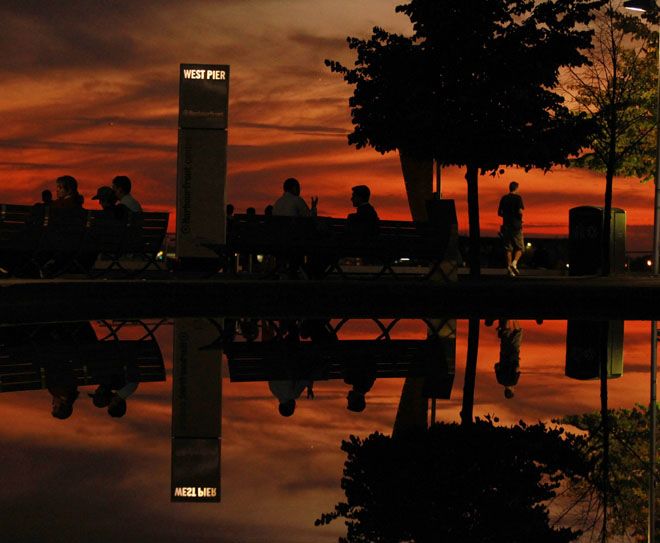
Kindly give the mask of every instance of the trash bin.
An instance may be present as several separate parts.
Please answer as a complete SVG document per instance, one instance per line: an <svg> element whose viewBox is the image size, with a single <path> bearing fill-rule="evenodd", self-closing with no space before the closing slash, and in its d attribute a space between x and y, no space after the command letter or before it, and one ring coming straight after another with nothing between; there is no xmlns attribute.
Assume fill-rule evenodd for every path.
<svg viewBox="0 0 660 543"><path fill-rule="evenodd" d="M598 379L600 375L600 366L603 356L607 361L607 374L608 379L620 377L623 373L623 348L624 324L622 320L612 321L590 321L568 320L567 325L565 375L570 378L580 380L589 380Z"/></svg>
<svg viewBox="0 0 660 543"><path fill-rule="evenodd" d="M569 210L569 239L568 243L569 263L569 275L573 276L588 275L598 275L602 273L602 254L603 208L594 206L579 206ZM625 210L613 208L611 216L611 226L609 247L610 251L610 274L616 274L625 272L625 253L626 221Z"/></svg>

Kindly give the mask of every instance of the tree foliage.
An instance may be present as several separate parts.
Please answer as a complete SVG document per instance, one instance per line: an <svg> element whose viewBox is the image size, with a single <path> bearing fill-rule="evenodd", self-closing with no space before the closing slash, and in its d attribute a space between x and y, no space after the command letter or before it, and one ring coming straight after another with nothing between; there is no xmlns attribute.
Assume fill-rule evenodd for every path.
<svg viewBox="0 0 660 543"><path fill-rule="evenodd" d="M649 433L649 413L645 406L637 406L632 409L609 410L610 442L610 464L608 482L608 532L613 535L626 536L635 541L646 541L648 505ZM584 433L584 438L574 442L575 450L591 468L586 473L586 477L571 481L568 489L572 500L566 507L567 511L574 510L578 512L582 529L590 532L600 525L602 515L603 475L602 453L603 447L603 434L600 413L588 413L579 415L570 415L556 421L561 424L573 426ZM660 482L656 473L656 484ZM656 459L660 464L660 455Z"/></svg>
<svg viewBox="0 0 660 543"><path fill-rule="evenodd" d="M522 422L512 427L495 426L496 419L488 417L466 427L451 422L436 424L425 430L398 440L375 432L365 439L352 436L341 444L347 455L341 484L347 500L337 504L331 513L323 514L316 524L326 524L343 517L348 528L346 542L421 542L432 541L529 543L566 542L575 540L580 533L567 528L554 528L550 523L547 504L566 477L581 477L587 467L581 455L575 454L572 441L565 440L562 429L551 429L542 424L528 425Z"/></svg>
<svg viewBox="0 0 660 543"><path fill-rule="evenodd" d="M392 34L376 26L370 39L348 38L348 45L358 53L354 68L348 68L336 61L325 61L332 71L342 74L347 83L356 86L349 103L354 127L348 142L359 147L370 146L382 153L400 149L439 159L443 165L477 164L482 170L495 171L501 165L549 168L579 150L588 131L584 116L572 114L560 93L554 91L561 67L581 67L587 59L582 51L590 47L592 31L583 27L591 20L591 10L600 3L588 0L414 0L395 9L411 18L414 32L412 36Z"/></svg>
<svg viewBox="0 0 660 543"><path fill-rule="evenodd" d="M565 105L563 95L556 91L561 68L577 68L587 61L583 51L591 46L592 31L587 28L595 8L602 4L600 0L412 0L395 8L413 22L413 35L405 36L374 28L370 39L348 38L349 48L356 51L355 67L349 68L336 61L326 60L326 64L356 88L349 102L354 127L348 142L359 147L371 146L382 154L397 149L407 154L436 159L442 165L466 166L468 186L468 209L470 217L470 257L473 274L479 274L478 172L496 172L502 166L549 169L556 164L564 164L582 148L591 130L591 125L585 113L574 113Z"/></svg>
<svg viewBox="0 0 660 543"><path fill-rule="evenodd" d="M590 150L573 161L574 165L614 175L637 177L644 181L652 180L655 171L656 141L655 137L656 111L657 59L657 33L651 30L648 19L641 18L624 9L620 0L610 0L597 12L592 26L594 30L593 48L587 51L588 65L568 71L565 88L579 110L588 114L596 126L589 144ZM651 20L655 20L655 14L650 14Z"/></svg>

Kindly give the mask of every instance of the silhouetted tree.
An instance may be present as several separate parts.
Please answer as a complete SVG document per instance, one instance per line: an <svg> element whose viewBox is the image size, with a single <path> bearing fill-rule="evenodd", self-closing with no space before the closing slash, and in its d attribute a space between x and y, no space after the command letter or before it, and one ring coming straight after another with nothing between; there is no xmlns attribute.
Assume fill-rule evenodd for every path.
<svg viewBox="0 0 660 543"><path fill-rule="evenodd" d="M469 426L447 423L434 424L428 430L406 435L405 439L398 439L375 433L364 439L352 436L341 444L347 455L341 484L347 500L337 504L333 512L322 515L315 525L327 524L338 518L344 518L348 529L344 542L409 542L446 541L466 543L488 542L529 543L569 542L577 538L580 532L551 526L546 502L554 497L557 489L566 477L579 477L586 467L559 429L551 429L541 424L527 425L522 422L512 427L495 426L496 419L487 418Z"/></svg>
<svg viewBox="0 0 660 543"><path fill-rule="evenodd" d="M563 164L583 146L590 129L585 116L572 114L564 104L564 97L551 89L557 86L560 67L579 67L587 60L581 51L590 47L592 31L585 28L592 18L591 9L602 4L600 0L414 0L395 9L412 20L414 33L409 38L374 27L371 39L348 38L349 48L357 51L355 67L350 69L335 61L325 60L331 70L343 75L346 82L356 87L349 102L354 128L348 140L358 148L370 146L382 153L397 149L403 154L436 160L443 166L466 166L470 237L470 265L473 276L480 273L478 179L480 173L496 173L502 165L547 169L556 164Z"/></svg>
<svg viewBox="0 0 660 543"><path fill-rule="evenodd" d="M587 477L572 481L569 486L570 502L565 506L566 514L577 512L581 526L584 530L602 532L603 504L603 494L607 495L608 522L606 530L610 535L629 536L634 541L645 542L647 531L648 497L647 492L649 461L649 422L648 409L643 406L637 406L632 409L609 410L609 462L607 479L603 478L604 464L602 452L604 445L602 418L601 413L589 413L564 417L554 422L574 426L586 434L574 443L575 451L583 456L583 461L593 467L587 471ZM605 493L605 480L607 480L607 489ZM656 485L659 478L656 473Z"/></svg>
<svg viewBox="0 0 660 543"><path fill-rule="evenodd" d="M589 145L589 150L572 163L576 165L605 173L606 182L604 203L603 248L603 275L609 274L610 268L609 240L610 236L613 181L614 175L635 176L646 182L654 177L656 148L655 131L656 88L657 82L657 34L652 31L644 20L623 9L622 0L608 0L595 17L591 27L595 30L593 38L593 48L586 52L589 61L587 65L569 70L568 82L565 86L578 108L589 115L596 127Z"/></svg>

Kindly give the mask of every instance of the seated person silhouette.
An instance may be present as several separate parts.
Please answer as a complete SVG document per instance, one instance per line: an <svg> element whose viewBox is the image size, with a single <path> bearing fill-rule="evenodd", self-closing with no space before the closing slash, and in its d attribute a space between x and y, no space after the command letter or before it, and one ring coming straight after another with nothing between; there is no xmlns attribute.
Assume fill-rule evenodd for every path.
<svg viewBox="0 0 660 543"><path fill-rule="evenodd" d="M271 392L279 401L278 409L280 414L285 417L289 417L293 415L296 405L296 401L305 389L307 389L307 398L313 398L313 393L312 389L313 383L311 380L303 379L300 380L292 379L290 380L275 380L269 381L269 388Z"/></svg>
<svg viewBox="0 0 660 543"><path fill-rule="evenodd" d="M107 218L116 218L118 219L127 217L128 212L128 208L122 204L118 203L118 200L114 190L108 186L102 186L97 189L96 195L91 198L98 201L103 211L103 216Z"/></svg>
<svg viewBox="0 0 660 543"><path fill-rule="evenodd" d="M519 365L520 361L520 351L522 336L522 330L516 320L500 319L497 330L498 336L500 339L500 353L499 362L494 365L497 382L504 387L504 394L505 398L510 399L514 397L514 387L517 385L520 375Z"/></svg>
<svg viewBox="0 0 660 543"><path fill-rule="evenodd" d="M352 365L347 368L344 380L345 383L352 386L351 390L347 393L347 410L355 412L362 412L366 407L366 394L370 391L374 384L376 379L376 368L374 364L356 366Z"/></svg>
<svg viewBox="0 0 660 543"><path fill-rule="evenodd" d="M347 220L347 231L354 235L365 236L370 237L378 234L379 226L379 218L373 206L369 203L370 195L370 190L365 184L352 187L351 201L357 212L348 215Z"/></svg>
<svg viewBox="0 0 660 543"><path fill-rule="evenodd" d="M127 408L126 399L135 392L139 384L139 376L136 367L129 367L120 375L114 376L98 386L94 393L89 394L94 405L99 408L103 408L107 407L108 414L112 417L119 418L125 415Z"/></svg>
<svg viewBox="0 0 660 543"><path fill-rule="evenodd" d="M47 376L47 388L52 397L51 406L51 413L53 417L63 420L69 418L73 412L73 405L79 395L75 378L71 366L63 362L59 362L50 367Z"/></svg>
<svg viewBox="0 0 660 543"><path fill-rule="evenodd" d="M281 197L273 203L273 215L277 216L302 217L317 216L318 197L312 197L310 201L312 206L310 208L300 195L301 191L301 186L298 180L294 178L287 178L283 184L283 193Z"/></svg>
<svg viewBox="0 0 660 543"><path fill-rule="evenodd" d="M73 176L67 175L56 178L56 190L57 198L50 203L53 208L75 210L82 208L84 198L78 191L78 182Z"/></svg>

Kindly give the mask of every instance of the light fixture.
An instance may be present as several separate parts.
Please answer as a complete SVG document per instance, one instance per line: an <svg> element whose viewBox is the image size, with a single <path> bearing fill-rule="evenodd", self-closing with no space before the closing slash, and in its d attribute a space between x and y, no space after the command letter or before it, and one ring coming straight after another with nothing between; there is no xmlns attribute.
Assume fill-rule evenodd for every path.
<svg viewBox="0 0 660 543"><path fill-rule="evenodd" d="M633 11L642 12L650 11L653 7L651 0L626 0L623 4L625 8Z"/></svg>

